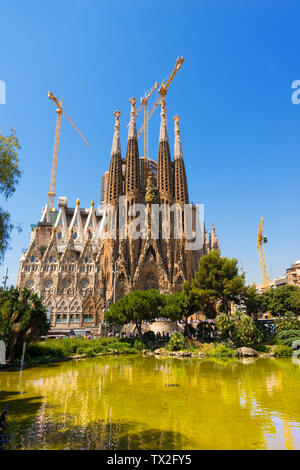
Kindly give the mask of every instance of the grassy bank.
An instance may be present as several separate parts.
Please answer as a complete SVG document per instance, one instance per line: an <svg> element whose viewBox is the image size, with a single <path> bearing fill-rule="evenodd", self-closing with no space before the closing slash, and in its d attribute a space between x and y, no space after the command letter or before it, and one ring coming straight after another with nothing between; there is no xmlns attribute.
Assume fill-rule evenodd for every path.
<svg viewBox="0 0 300 470"><path fill-rule="evenodd" d="M104 338L91 339L76 337L75 338L53 339L49 339L43 342L34 343L29 345L26 352L25 361L28 362L34 362L37 360L53 360L64 359L76 356L92 357L109 354L133 354L139 352L143 347L141 343L137 340L132 339Z"/></svg>
<svg viewBox="0 0 300 470"><path fill-rule="evenodd" d="M163 355L186 355L196 357L229 357L233 358L238 356L238 350L219 343L206 343L202 344L196 341L185 342L185 344L173 350L171 343L153 342L151 344L132 338L118 339L120 338L98 338L90 340L86 338L74 337L76 338L53 339L49 339L43 342L32 343L28 346L25 358L25 363L45 363L53 361L65 360L76 357L93 357L105 355L120 354L134 354L143 351ZM289 356L294 352L291 348L284 346L270 346L259 348L258 355L281 357Z"/></svg>

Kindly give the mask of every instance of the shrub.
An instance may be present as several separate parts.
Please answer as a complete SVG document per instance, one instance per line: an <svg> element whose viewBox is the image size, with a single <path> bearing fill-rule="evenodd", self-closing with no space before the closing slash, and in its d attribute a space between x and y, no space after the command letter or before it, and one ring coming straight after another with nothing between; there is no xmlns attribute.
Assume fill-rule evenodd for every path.
<svg viewBox="0 0 300 470"><path fill-rule="evenodd" d="M186 346L185 339L182 333L178 332L176 332L171 335L168 347L171 351L178 351L182 349Z"/></svg>
<svg viewBox="0 0 300 470"><path fill-rule="evenodd" d="M256 350L257 351L262 353L266 353L270 350L269 349L266 345L262 344L258 344L258 346L257 344L255 348Z"/></svg>
<svg viewBox="0 0 300 470"><path fill-rule="evenodd" d="M196 333L196 329L190 324L186 324L184 328L184 336L189 338L190 337L194 337Z"/></svg>
<svg viewBox="0 0 300 470"><path fill-rule="evenodd" d="M256 325L260 332L261 332L262 336L261 342L262 342L269 345L276 344L276 337L275 332L270 329L270 326L265 325L265 324L260 322L256 322ZM258 348L258 344L254 347L257 349Z"/></svg>
<svg viewBox="0 0 300 470"><path fill-rule="evenodd" d="M215 347L213 343L208 343L210 344L204 343L201 347L201 351L204 355L208 355L214 348Z"/></svg>
<svg viewBox="0 0 300 470"><path fill-rule="evenodd" d="M155 341L156 340L155 333L152 331L148 331L144 333L142 339L143 337L143 342Z"/></svg>
<svg viewBox="0 0 300 470"><path fill-rule="evenodd" d="M199 339L201 339L206 342L211 342L214 340L216 327L215 324L205 321L200 321L197 326L197 335Z"/></svg>
<svg viewBox="0 0 300 470"><path fill-rule="evenodd" d="M92 347L88 347L84 350L83 354L88 357L92 357L96 355L95 349Z"/></svg>
<svg viewBox="0 0 300 470"><path fill-rule="evenodd" d="M32 357L37 357L48 356L54 358L66 357L78 354L83 355L96 355L100 353L109 352L116 350L119 352L123 352L133 348L131 343L121 341L115 338L98 338L90 340L82 337L74 337L76 338L49 339L44 342L38 342L29 345L27 349L28 354Z"/></svg>
<svg viewBox="0 0 300 470"><path fill-rule="evenodd" d="M256 325L252 317L242 312L237 311L230 317L224 313L217 316L216 321L217 328L220 332L222 336L225 340L231 340L236 347L244 347L242 346L251 347L255 346L261 342L263 336L261 331Z"/></svg>
<svg viewBox="0 0 300 470"><path fill-rule="evenodd" d="M115 352L113 353L123 354L135 352L132 347L132 346L133 345L128 342L114 342L110 344L107 349L110 352Z"/></svg>
<svg viewBox="0 0 300 470"><path fill-rule="evenodd" d="M237 353L234 349L226 347L225 345L221 344L219 345L207 352L207 356L214 357L233 357L237 355Z"/></svg>
<svg viewBox="0 0 300 470"><path fill-rule="evenodd" d="M289 346L291 347L294 341L300 341L300 330L296 329L297 330L291 329L287 329L289 330L283 330L279 332L276 336L276 337L278 344Z"/></svg>
<svg viewBox="0 0 300 470"><path fill-rule="evenodd" d="M281 316L276 319L274 323L275 325L275 329L276 333L279 333L284 330L300 330L300 323L297 317L291 312L287 312L284 316Z"/></svg>
<svg viewBox="0 0 300 470"><path fill-rule="evenodd" d="M292 348L288 346L284 345L276 345L274 348L273 352L276 357L284 357L291 356L293 353L294 352Z"/></svg>
<svg viewBox="0 0 300 470"><path fill-rule="evenodd" d="M135 338L134 344L133 346L135 350L140 351L143 349L144 349L144 345L140 340L136 339Z"/></svg>

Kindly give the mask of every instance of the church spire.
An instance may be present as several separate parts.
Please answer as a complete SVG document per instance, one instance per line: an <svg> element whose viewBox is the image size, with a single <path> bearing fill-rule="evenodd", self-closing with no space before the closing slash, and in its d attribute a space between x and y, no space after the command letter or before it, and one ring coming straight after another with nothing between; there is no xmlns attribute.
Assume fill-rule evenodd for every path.
<svg viewBox="0 0 300 470"><path fill-rule="evenodd" d="M165 100L162 96L161 101L161 120L160 129L159 142L166 141L168 141L167 119L166 110L166 105Z"/></svg>
<svg viewBox="0 0 300 470"><path fill-rule="evenodd" d="M136 101L134 97L129 100L131 104L130 119L129 127L126 158L125 183L125 190L128 197L136 196L140 188L140 167L138 145L136 125L136 118L135 105Z"/></svg>
<svg viewBox="0 0 300 470"><path fill-rule="evenodd" d="M118 202L119 196L122 191L122 164L121 157L120 134L119 132L120 128L119 118L121 115L120 111L116 110L114 114L115 118L114 133L112 146L111 153L111 158L109 170L107 192L107 203L114 203Z"/></svg>
<svg viewBox="0 0 300 470"><path fill-rule="evenodd" d="M174 160L178 158L183 158L182 148L181 145L180 133L179 124L180 118L177 114L173 117L174 123L175 140L174 145Z"/></svg>
<svg viewBox="0 0 300 470"><path fill-rule="evenodd" d="M118 154L122 155L121 154L120 137L120 125L119 118L121 115L120 111L116 110L114 113L115 118L114 133L112 147L111 151L111 155Z"/></svg>
<svg viewBox="0 0 300 470"><path fill-rule="evenodd" d="M162 97L161 106L161 119L159 141L158 164L157 175L158 189L160 197L162 204L167 202L172 203L173 188L172 179L172 166L169 145L168 133L167 129L167 125L166 108L165 101Z"/></svg>
<svg viewBox="0 0 300 470"><path fill-rule="evenodd" d="M131 103L130 118L129 128L128 135L128 140L131 138L137 138L136 119L136 115L135 108L136 100L133 96L129 101Z"/></svg>
<svg viewBox="0 0 300 470"><path fill-rule="evenodd" d="M212 223L212 228L210 240L211 248L213 250L218 250L219 252L220 248L219 241L213 224Z"/></svg>
<svg viewBox="0 0 300 470"><path fill-rule="evenodd" d="M174 161L175 183L175 202L183 204L189 204L189 199L188 192L186 175L182 149L181 145L179 124L180 118L177 114L173 119L175 123L175 132L174 155Z"/></svg>

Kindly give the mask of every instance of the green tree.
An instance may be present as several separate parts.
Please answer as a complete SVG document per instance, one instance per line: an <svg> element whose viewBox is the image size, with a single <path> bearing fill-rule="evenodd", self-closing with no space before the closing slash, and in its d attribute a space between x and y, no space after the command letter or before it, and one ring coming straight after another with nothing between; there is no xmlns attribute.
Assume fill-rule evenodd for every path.
<svg viewBox="0 0 300 470"><path fill-rule="evenodd" d="M278 334L277 332L276 337L278 344L286 345L291 347L295 341L298 341L300 345L300 329L288 329L286 330L281 330Z"/></svg>
<svg viewBox="0 0 300 470"><path fill-rule="evenodd" d="M238 269L238 261L235 259L230 259L225 257L221 257L219 251L213 250L206 255L200 258L198 269L192 282L192 289L198 289L202 297L202 304L204 308L204 312L209 318L213 318L217 315L217 310L229 314L230 302L240 303L244 299L246 294L245 279L245 274L239 274Z"/></svg>
<svg viewBox="0 0 300 470"><path fill-rule="evenodd" d="M210 323L206 321L200 321L197 326L197 334L198 338L207 343L207 342L211 342L215 339L216 333L216 327L214 323Z"/></svg>
<svg viewBox="0 0 300 470"><path fill-rule="evenodd" d="M178 351L184 349L186 346L185 339L182 333L178 332L176 332L172 334L169 341L168 348L172 351Z"/></svg>
<svg viewBox="0 0 300 470"><path fill-rule="evenodd" d="M163 316L170 319L174 321L184 319L187 326L188 323L188 318L195 313L200 310L201 300L201 293L198 289L193 289L191 283L187 282L184 282L182 290L180 292L176 292L167 296L165 301L165 305L162 312Z"/></svg>
<svg viewBox="0 0 300 470"><path fill-rule="evenodd" d="M276 333L279 333L285 330L300 330L300 322L293 312L286 312L285 315L279 317L275 319L274 323L275 325L275 329Z"/></svg>
<svg viewBox="0 0 300 470"><path fill-rule="evenodd" d="M134 291L126 295L110 306L109 310L105 314L105 320L112 324L125 324L133 321L136 325L140 339L142 334L142 321L152 321L161 315L161 311L164 305L165 297L153 288L149 290L142 291L140 290Z"/></svg>
<svg viewBox="0 0 300 470"><path fill-rule="evenodd" d="M217 316L216 320L216 324L217 328L225 339L229 339L234 345L238 347L249 346L254 346L258 344L262 339L262 333L256 325L252 317L242 312L237 311L230 317L224 313Z"/></svg>
<svg viewBox="0 0 300 470"><path fill-rule="evenodd" d="M7 356L10 361L16 357L20 357L23 342L29 343L39 340L41 336L47 334L51 323L47 320L46 309L38 295L25 287L22 291L17 288L12 287L9 289L0 289L0 339L4 341L7 349Z"/></svg>
<svg viewBox="0 0 300 470"><path fill-rule="evenodd" d="M20 148L19 142L13 129L7 137L0 134L0 194L7 200L14 192L19 181L21 174L19 167L18 151ZM11 233L14 228L14 226L11 221L10 214L1 207L0 208L0 263L2 262L6 251L9 245L10 237Z"/></svg>
<svg viewBox="0 0 300 470"><path fill-rule="evenodd" d="M300 315L300 287L291 285L284 285L278 287L275 289L269 289L261 294L259 296L260 307L262 312L270 312L274 316L284 316L287 312L291 312L295 315Z"/></svg>
<svg viewBox="0 0 300 470"><path fill-rule="evenodd" d="M261 311L261 306L260 295L256 293L256 288L255 284L253 285L248 287L247 286L244 300L244 304L248 315L250 315L254 318L257 319L258 316Z"/></svg>

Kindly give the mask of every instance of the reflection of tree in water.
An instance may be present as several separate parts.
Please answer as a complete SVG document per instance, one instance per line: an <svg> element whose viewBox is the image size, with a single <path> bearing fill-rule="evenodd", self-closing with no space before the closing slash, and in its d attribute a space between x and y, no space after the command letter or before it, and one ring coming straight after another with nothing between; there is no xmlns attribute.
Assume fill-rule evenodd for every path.
<svg viewBox="0 0 300 470"><path fill-rule="evenodd" d="M6 425L4 432L4 436L3 447L8 449L13 441L15 448L20 448L22 445L22 440L23 430L30 427L35 421L37 413L41 405L42 396L28 397L21 396L19 391L0 391L0 404L5 404L7 408Z"/></svg>
<svg viewBox="0 0 300 470"><path fill-rule="evenodd" d="M16 400L14 414L16 421L11 423L16 432L10 448L95 449L161 449L266 448L265 431L275 432L271 417L271 411L284 412L292 418L300 421L299 412L290 402L290 390L297 394L297 374L291 361L271 360L259 360L249 364L232 359L227 360L217 359L206 360L190 359L177 360L168 358L159 360L151 357L128 357L122 356L65 363L53 368L40 368L24 371L23 380L24 396ZM179 387L165 387L176 382Z"/></svg>

